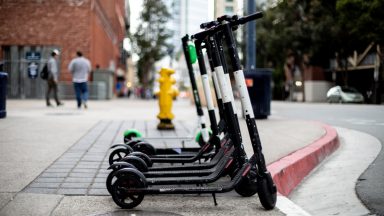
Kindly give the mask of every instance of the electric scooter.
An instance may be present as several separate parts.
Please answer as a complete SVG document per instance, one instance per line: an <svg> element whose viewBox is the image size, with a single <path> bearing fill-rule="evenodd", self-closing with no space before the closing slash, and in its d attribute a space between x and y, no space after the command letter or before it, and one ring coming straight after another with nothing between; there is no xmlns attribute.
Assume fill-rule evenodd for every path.
<svg viewBox="0 0 384 216"><path fill-rule="evenodd" d="M192 91L199 123L200 125L200 130L197 134L195 139L198 144L202 147L207 143L212 132L210 132L206 125L204 114L201 104L200 96L199 96L192 65L196 60L196 56L194 47L188 42L188 36L184 36L182 40L183 44L183 49L184 53L187 63L189 75L191 83ZM146 141L141 138L142 136L140 132L134 129L131 129L124 132L124 143L130 147L134 150L144 152L150 156L163 157L189 157L192 155L187 153L190 152L194 153L200 149L194 148L186 148L178 149L178 151L174 151L173 149L155 149L150 143ZM125 145L123 144L116 144L110 148L123 147L124 149ZM170 139L170 137L165 138L163 137L160 139ZM115 151L118 152L124 152L122 151Z"/></svg>
<svg viewBox="0 0 384 216"><path fill-rule="evenodd" d="M216 166L209 169L201 170L190 170L190 168L196 168L196 166L189 166L187 171L185 166L179 167L184 170L168 172L170 171L161 172L157 171L153 172L149 171L150 172L144 171L139 169L151 184L156 185L160 185L180 183L184 183L188 184L195 183L207 183L215 181L222 175L222 172L228 169L233 160L230 156L232 155L233 149L229 149L225 150L225 158L220 158L220 162ZM196 50L198 50L197 55L199 62L199 66L201 74L203 78L203 85L208 107L210 119L213 124L211 125L214 134L218 133L217 128L215 112L210 88L205 66L203 55L201 51L201 41L195 39ZM108 175L106 183L107 184L107 188L111 193L111 188L115 170ZM183 178L182 179L174 178L163 178L166 177L188 177L191 176L196 176L195 178L191 177L187 179ZM151 179L148 177L158 177L155 179ZM123 166L119 164L120 170ZM207 167L205 163L204 166L198 166L201 167ZM224 148L223 148L218 152L222 152ZM208 175L210 176L204 177L200 177ZM223 153L219 154L217 155L222 155ZM214 138L213 136L210 138Z"/></svg>
<svg viewBox="0 0 384 216"><path fill-rule="evenodd" d="M233 145L227 144L226 147L222 147L218 152L214 158L208 163L203 164L184 166L169 166L173 171L163 169L162 167L161 171L156 171L152 170L150 171L137 169L140 171L148 178L161 177L178 177L199 176L203 176L210 175L209 181L213 181L217 179L220 175L220 171L224 169L224 165L232 162L229 157L233 151L231 151ZM206 70L203 55L201 51L201 45L202 41L195 40L195 44L197 52L197 56L199 64L199 68L201 73L205 95L207 101L208 111L211 123L211 127L214 134L219 134L218 127L216 120L215 109L213 105L213 101L207 73ZM108 175L106 183L108 191L111 191L111 187L113 180L114 173L119 169L127 167L122 163L113 164L109 169L113 169L113 167L118 167ZM158 181L152 181L156 184L171 184L177 180L172 181L168 179L165 181L159 181L159 178ZM220 142L218 135L214 136L211 136L211 139L216 139L215 143ZM183 44L186 44L186 39L189 37L183 37ZM192 67L191 62L186 62L188 66ZM225 168L228 169L229 165L226 165ZM218 100L222 97L219 94ZM224 143L228 140L224 138ZM218 88L217 84L215 92ZM214 143L214 140L210 141ZM218 101L220 104L222 103Z"/></svg>
<svg viewBox="0 0 384 216"><path fill-rule="evenodd" d="M129 157L122 159L122 161L129 162L136 165L136 166L140 171L145 172L145 176L149 177L158 176L173 176L178 174L174 172L170 173L158 172L147 172L150 171L156 171L177 170L181 170L188 169L186 170L197 169L205 169L209 168L212 169L223 155L223 151L219 151L219 154L214 157L211 163L188 166L175 166L146 168L144 163L140 164L137 164L137 161L132 161L133 157ZM207 78L204 60L201 51L201 45L202 41L195 40L196 47L198 47L201 52L198 52L199 66L202 74L204 90L208 103L209 114L214 134L218 133L216 129L217 126L214 113L214 109L211 95L210 94L210 88L208 83ZM214 82L217 101L219 105L219 113L222 120L225 116L221 113L223 113L222 102L220 91L217 91L218 88L217 83L217 78L214 72L212 72ZM188 67L190 72L193 71L192 66L191 60L189 51L191 51L190 46L187 47L188 36L182 38L184 50L186 57ZM155 162L194 162L187 159L180 160L181 159L160 159L160 161L158 160ZM151 160L142 156L145 156L132 153L134 155L140 157L147 163L147 167L152 165L152 161L148 161ZM125 167L122 163L116 163L109 168L115 170ZM224 53L221 44L220 54L221 60L225 63ZM209 24L210 25L218 23L219 22L215 21L214 22L202 24L206 29ZM190 76L192 80L192 83L195 83L193 73ZM220 129L223 128L222 125L223 121L220 121L219 125L221 125ZM188 175L194 175L194 172L188 172ZM239 133L240 130L237 126L235 130ZM212 70L212 61L210 57L210 65ZM227 74L226 79L230 81L228 74L225 72ZM225 71L226 71L226 67L223 67ZM218 141L216 141L216 146L217 146ZM110 173L109 177L110 176L114 173ZM212 136L214 138L218 136ZM205 173L209 173L207 170ZM108 186L108 180L107 182L107 188ZM201 170L199 173L202 174ZM218 147L216 147L217 151Z"/></svg>
<svg viewBox="0 0 384 216"><path fill-rule="evenodd" d="M193 35L197 39L204 39L209 35L208 39L213 61L217 75L223 99L224 111L226 118L229 133L234 146L234 157L238 164L242 164L230 182L223 186L219 185L210 187L193 187L187 188L183 187L149 188L145 176L137 170L132 168L125 168L117 171L115 175L117 179L112 186L112 197L116 204L124 208L133 208L141 203L145 194L177 194L212 193L215 201L215 193L220 193L227 192L241 185L246 186L243 190L255 186L261 202L264 208L269 209L274 208L276 201L276 188L270 174L266 168L263 155L261 149L261 143L258 134L254 117L247 90L243 73L241 68L231 27L262 17L260 12L231 22L225 22L206 31ZM252 143L254 153L248 161L243 148L241 135L238 131L239 126L234 114L233 103L233 97L230 86L231 84L227 82L220 59L219 52L214 35L221 31L224 33L226 44L229 48L233 68L238 69L234 72L236 84L240 90L241 98L243 106L243 112L246 113L246 120ZM243 180L249 179L248 182Z"/></svg>
<svg viewBox="0 0 384 216"><path fill-rule="evenodd" d="M212 139L209 140L197 153L193 154L167 155L151 155L151 153L144 150L151 144L141 143L136 144L140 152L143 152L150 156L151 161L157 163L187 163L194 162L200 159L204 159L206 160L215 155L214 153L210 153L212 148L215 147L215 153L219 152L220 146L220 142L217 138L220 133L225 130L225 126L221 120L217 125L214 109L212 97L210 93L208 88L204 86L204 92L208 102L208 107L209 117L211 124L212 133L211 134ZM183 48L186 58L189 74L196 103L197 111L199 115L203 115L203 111L201 107L200 100L197 90L197 87L194 75L192 66L191 49L188 43L188 36L182 37ZM110 165L120 160L127 155L132 154L133 149L125 145L112 151L109 157L109 161ZM218 99L218 104L221 105L222 104ZM141 158L148 162L148 159ZM221 111L219 116L222 116L222 111ZM203 85L207 86L207 82ZM220 106L219 110L223 110ZM135 156L141 156L140 154ZM219 98L220 96L216 97Z"/></svg>

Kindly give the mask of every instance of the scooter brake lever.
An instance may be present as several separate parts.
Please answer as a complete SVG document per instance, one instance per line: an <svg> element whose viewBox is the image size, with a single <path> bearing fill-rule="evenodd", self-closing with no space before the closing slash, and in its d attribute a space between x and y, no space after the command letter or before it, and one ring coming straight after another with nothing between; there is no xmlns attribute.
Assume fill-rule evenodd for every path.
<svg viewBox="0 0 384 216"><path fill-rule="evenodd" d="M233 18L232 17L228 15L224 15L219 17L218 16L217 21L221 23L221 22L225 21L229 21Z"/></svg>
<svg viewBox="0 0 384 216"><path fill-rule="evenodd" d="M200 26L201 29L206 29L210 28L219 24L219 22L217 21L212 21L210 22L202 23Z"/></svg>
<svg viewBox="0 0 384 216"><path fill-rule="evenodd" d="M231 17L231 21L235 21L239 19L239 16L238 15L234 15Z"/></svg>

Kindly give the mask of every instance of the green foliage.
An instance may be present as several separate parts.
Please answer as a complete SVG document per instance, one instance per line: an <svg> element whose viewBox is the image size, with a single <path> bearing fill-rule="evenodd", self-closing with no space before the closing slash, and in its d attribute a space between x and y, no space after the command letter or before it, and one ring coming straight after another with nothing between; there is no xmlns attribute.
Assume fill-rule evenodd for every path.
<svg viewBox="0 0 384 216"><path fill-rule="evenodd" d="M284 64L285 58L288 52L293 52L300 56L305 53L311 55L313 64L321 65L326 63L321 60L333 54L331 49L334 45L332 40L335 36L337 29L334 24L335 22L335 16L334 1L330 0L326 1L316 0L298 0L294 1L282 1L272 8L266 10L265 15L261 21L257 24L257 49L259 57L258 61L263 65L267 65L271 63L279 68Z"/></svg>
<svg viewBox="0 0 384 216"><path fill-rule="evenodd" d="M143 10L141 13L141 19L137 31L131 36L133 48L133 51L140 57L137 65L138 69L138 75L140 83L146 88L151 82L150 77L154 63L167 55L169 50L173 49L173 48L168 39L172 36L172 32L166 28L166 24L171 17L171 15L162 1L154 0L144 0L143 5Z"/></svg>
<svg viewBox="0 0 384 216"><path fill-rule="evenodd" d="M383 44L384 40L384 12L384 0L338 0L336 6L339 16L338 23L341 29L340 34L340 38L343 38L340 41L342 48L346 53L350 53L354 50L364 50L369 43L374 42L379 44Z"/></svg>
<svg viewBox="0 0 384 216"><path fill-rule="evenodd" d="M281 0L272 7L265 9L265 15L257 24L257 42L258 66L261 67L272 65L278 68L284 64L287 52L292 51L299 57L305 54L310 55L310 64L326 67L330 58L337 52L343 57L351 55L354 50L362 51L372 42L379 44L383 44L384 40L384 0Z"/></svg>

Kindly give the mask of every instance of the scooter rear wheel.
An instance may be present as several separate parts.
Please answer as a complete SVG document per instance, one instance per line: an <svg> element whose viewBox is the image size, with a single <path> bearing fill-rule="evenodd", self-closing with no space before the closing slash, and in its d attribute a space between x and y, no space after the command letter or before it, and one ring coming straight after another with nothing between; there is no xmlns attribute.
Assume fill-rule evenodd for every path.
<svg viewBox="0 0 384 216"><path fill-rule="evenodd" d="M142 137L141 133L137 130L133 129L130 129L124 132L124 142L126 143L130 141L131 140L133 139L131 138L139 137L137 138Z"/></svg>
<svg viewBox="0 0 384 216"><path fill-rule="evenodd" d="M132 155L140 158L145 161L145 162L147 166L148 167L152 167L153 163L150 158L147 154L140 152L136 152L136 151L131 153L128 155Z"/></svg>
<svg viewBox="0 0 384 216"><path fill-rule="evenodd" d="M113 184L117 179L118 178L114 176L119 169L127 168L131 168L136 169L136 167L129 163L125 163L125 164L118 166L118 169L115 169L111 171L107 177L106 182L106 187L110 195L111 193L112 195L112 188Z"/></svg>
<svg viewBox="0 0 384 216"><path fill-rule="evenodd" d="M144 160L139 157L133 155L129 155L121 159L121 162L126 162L131 164L136 167L137 170L141 172L146 172L148 171L148 167Z"/></svg>
<svg viewBox="0 0 384 216"><path fill-rule="evenodd" d="M204 140L203 136L201 131L200 131L196 134L195 139L195 141L200 145L198 146L202 147L207 143ZM212 134L212 133L213 132L209 130L208 132L209 136L210 138ZM213 147L208 150L210 151L214 148Z"/></svg>
<svg viewBox="0 0 384 216"><path fill-rule="evenodd" d="M128 142L124 142L127 146L131 147L131 148L138 143L143 142L143 140L129 140Z"/></svg>
<svg viewBox="0 0 384 216"><path fill-rule="evenodd" d="M268 173L264 176L258 178L258 194L260 201L262 205L266 210L270 210L274 208L276 204L277 194L277 190L270 173Z"/></svg>
<svg viewBox="0 0 384 216"><path fill-rule="evenodd" d="M248 197L252 196L258 192L258 191L257 172L253 169L251 169L249 173L236 185L235 190L238 194L244 197Z"/></svg>
<svg viewBox="0 0 384 216"><path fill-rule="evenodd" d="M111 165L115 162L119 161L130 153L130 152L127 148L121 147L115 149L110 153L109 158L109 165Z"/></svg>
<svg viewBox="0 0 384 216"><path fill-rule="evenodd" d="M117 180L115 182L112 187L112 197L115 203L122 208L126 209L130 209L136 207L141 203L144 198L144 194L135 192L128 191L131 189L146 188L147 184L144 176L138 174L137 172L127 171L117 176Z"/></svg>
<svg viewBox="0 0 384 216"><path fill-rule="evenodd" d="M136 151L144 153L149 156L152 156L156 154L156 152L155 148L150 144L145 142L142 142L138 143L133 146L132 147L133 150Z"/></svg>

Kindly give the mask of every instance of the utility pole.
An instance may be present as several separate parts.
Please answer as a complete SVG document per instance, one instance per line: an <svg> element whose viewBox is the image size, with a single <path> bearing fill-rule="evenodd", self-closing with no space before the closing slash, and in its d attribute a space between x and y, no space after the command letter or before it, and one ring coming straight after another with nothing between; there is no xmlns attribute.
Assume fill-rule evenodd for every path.
<svg viewBox="0 0 384 216"><path fill-rule="evenodd" d="M249 74L251 71L255 71L256 65L256 26L255 21L251 21L246 24L246 70ZM256 12L256 0L247 0L247 13L246 15L252 14Z"/></svg>

